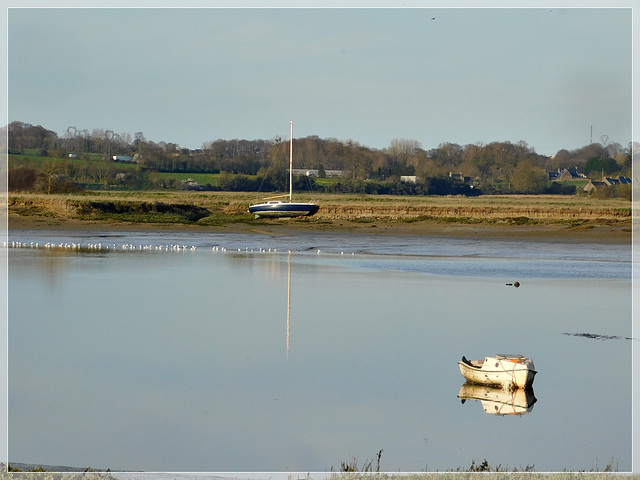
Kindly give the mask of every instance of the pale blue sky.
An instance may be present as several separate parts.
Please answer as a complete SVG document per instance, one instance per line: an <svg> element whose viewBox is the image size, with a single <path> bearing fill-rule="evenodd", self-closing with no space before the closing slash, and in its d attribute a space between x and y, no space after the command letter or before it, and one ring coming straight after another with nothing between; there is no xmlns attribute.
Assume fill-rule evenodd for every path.
<svg viewBox="0 0 640 480"><path fill-rule="evenodd" d="M294 121L296 137L311 135L355 141L371 148L386 148L395 137L418 140L424 149L436 148L441 142L468 143L524 140L539 153L552 155L562 148L573 149L589 144L591 124L594 142L603 137L626 146L631 139L632 63L631 10L627 8L436 8L425 4L424 8L232 9L209 8L99 9L10 9L8 16L8 120L40 124L62 135L70 125L80 130L109 129L121 134L142 131L148 140L172 142L191 149L218 138L270 139L278 135L288 136L289 119Z"/></svg>

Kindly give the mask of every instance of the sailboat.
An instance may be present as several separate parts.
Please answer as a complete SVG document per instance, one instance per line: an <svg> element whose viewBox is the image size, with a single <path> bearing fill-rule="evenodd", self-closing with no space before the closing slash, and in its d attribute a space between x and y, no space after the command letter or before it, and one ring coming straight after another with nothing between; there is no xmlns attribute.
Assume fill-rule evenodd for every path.
<svg viewBox="0 0 640 480"><path fill-rule="evenodd" d="M273 200L266 199L266 202L252 205L249 206L249 213L253 213L256 218L267 217L276 218L306 216L311 216L318 212L319 206L313 203L301 203L293 202L293 123L291 120L290 125L291 130L290 137L289 182L289 201ZM282 196L270 197L271 198L277 198Z"/></svg>

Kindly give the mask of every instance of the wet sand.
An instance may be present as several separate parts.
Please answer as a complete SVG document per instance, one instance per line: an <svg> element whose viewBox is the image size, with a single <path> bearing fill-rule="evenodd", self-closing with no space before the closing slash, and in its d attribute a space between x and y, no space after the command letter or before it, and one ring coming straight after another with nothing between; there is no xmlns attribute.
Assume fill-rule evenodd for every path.
<svg viewBox="0 0 640 480"><path fill-rule="evenodd" d="M526 239L540 241L562 241L567 243L590 242L596 243L631 244L632 238L632 226L625 223L618 225L593 225L574 227L558 224L511 225L507 224L485 223L468 224L436 221L420 221L411 223L389 220L383 220L366 223L351 222L347 220L327 220L317 221L306 219L262 220L254 222L229 223L216 226L209 226L182 224L139 223L68 219L55 219L44 217L9 215L8 222L9 233L14 230L119 231L171 231L229 233L261 233L269 235L289 235L298 232L321 232L353 234L381 234L455 237L460 236L468 237L510 239L519 240Z"/></svg>

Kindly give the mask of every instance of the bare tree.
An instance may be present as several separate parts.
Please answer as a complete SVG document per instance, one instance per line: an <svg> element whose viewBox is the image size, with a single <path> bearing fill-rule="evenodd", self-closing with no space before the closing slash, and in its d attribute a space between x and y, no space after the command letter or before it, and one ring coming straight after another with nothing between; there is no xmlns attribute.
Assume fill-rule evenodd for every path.
<svg viewBox="0 0 640 480"><path fill-rule="evenodd" d="M56 177L61 167L58 156L54 156L42 163L42 171L47 178L47 194L50 194L53 182Z"/></svg>
<svg viewBox="0 0 640 480"><path fill-rule="evenodd" d="M388 150L388 154L399 159L403 158L405 159L416 152L416 150L421 149L421 144L416 140L400 138L392 139L390 146Z"/></svg>

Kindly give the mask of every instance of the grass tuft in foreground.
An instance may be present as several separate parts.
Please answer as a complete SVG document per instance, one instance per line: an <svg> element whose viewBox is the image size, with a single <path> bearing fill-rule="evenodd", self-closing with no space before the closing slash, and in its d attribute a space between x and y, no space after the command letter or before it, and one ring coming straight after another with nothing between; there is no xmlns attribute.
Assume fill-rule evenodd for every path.
<svg viewBox="0 0 640 480"><path fill-rule="evenodd" d="M370 478L373 474L377 480L428 480L432 479L439 480L455 480L475 478L486 478L486 474L492 474L490 478L497 478L501 480L545 480L549 479L570 480L582 480L587 472L589 480L607 479L612 477L612 473L618 472L618 462L612 458L603 469L598 463L588 471L570 472L563 472L550 474L535 473L535 465L526 465L525 467L511 468L501 465L491 466L486 459L477 464L474 459L468 468L459 467L454 470L448 470L442 473L398 474L380 473L382 449L376 454L377 460L375 472L373 468L373 460L365 461L360 467L355 457L349 462L342 462L340 471L336 473L332 466L331 470L334 474L331 480L356 480ZM615 475L616 480L622 478L632 478L636 480L640 480L640 475L629 475L625 477L617 473Z"/></svg>

